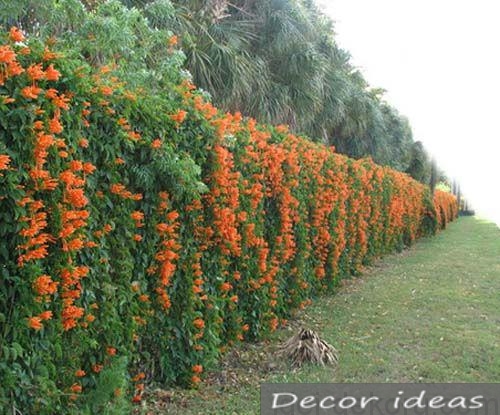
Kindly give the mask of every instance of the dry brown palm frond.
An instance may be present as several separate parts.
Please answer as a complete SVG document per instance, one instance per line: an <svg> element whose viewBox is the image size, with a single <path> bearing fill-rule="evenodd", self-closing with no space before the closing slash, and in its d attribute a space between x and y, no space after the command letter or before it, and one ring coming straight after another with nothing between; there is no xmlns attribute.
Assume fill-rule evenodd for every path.
<svg viewBox="0 0 500 415"><path fill-rule="evenodd" d="M210 2L211 11L213 18L212 24L213 23L215 23L224 19L228 17L230 17L230 15L227 11L229 4L228 0L212 0L211 4Z"/></svg>
<svg viewBox="0 0 500 415"><path fill-rule="evenodd" d="M302 328L299 332L284 343L283 344L280 349L279 354L289 358L293 367L300 367L305 363L312 363L322 365L333 365L337 363L338 357L336 349L331 345L320 338L318 334L311 330Z"/></svg>

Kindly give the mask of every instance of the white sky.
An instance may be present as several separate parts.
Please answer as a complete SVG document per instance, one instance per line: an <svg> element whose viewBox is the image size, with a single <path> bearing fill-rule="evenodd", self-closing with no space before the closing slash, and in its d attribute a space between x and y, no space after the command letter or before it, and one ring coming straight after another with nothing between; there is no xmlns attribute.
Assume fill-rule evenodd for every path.
<svg viewBox="0 0 500 415"><path fill-rule="evenodd" d="M410 119L415 139L421 141L450 177L456 177L462 185L462 190L473 204L476 211L500 224L500 98L500 0L318 0L335 22L336 39L339 45L351 53L354 65L358 67L372 86L387 89L386 100Z"/></svg>

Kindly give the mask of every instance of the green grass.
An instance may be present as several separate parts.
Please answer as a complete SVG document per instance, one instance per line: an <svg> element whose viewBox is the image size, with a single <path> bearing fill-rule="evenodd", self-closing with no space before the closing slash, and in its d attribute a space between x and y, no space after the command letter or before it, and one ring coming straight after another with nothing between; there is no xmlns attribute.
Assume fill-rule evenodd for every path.
<svg viewBox="0 0 500 415"><path fill-rule="evenodd" d="M298 315L288 328L280 330L273 339L265 343L254 345L245 345L231 352L218 370L210 375L207 383L195 391L157 391L151 394L148 408L150 413L195 414L259 414L259 383L264 382L500 382L500 229L488 222L468 217L449 225L448 229L435 237L421 240L411 249L381 260L360 277L349 281L333 296L319 299L309 308ZM285 362L276 357L276 348L280 341L289 337L299 325L313 328L339 351L340 360L337 367L331 368L308 366L298 371L291 371Z"/></svg>

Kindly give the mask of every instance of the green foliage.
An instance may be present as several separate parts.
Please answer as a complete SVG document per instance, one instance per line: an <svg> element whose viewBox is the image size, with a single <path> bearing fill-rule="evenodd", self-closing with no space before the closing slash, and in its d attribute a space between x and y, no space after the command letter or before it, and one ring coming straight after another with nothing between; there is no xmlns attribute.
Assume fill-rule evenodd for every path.
<svg viewBox="0 0 500 415"><path fill-rule="evenodd" d="M131 404L126 393L129 381L128 378L128 363L126 357L121 357L101 371L97 381L93 389L84 397L87 403L86 408L82 410L81 414L87 414L120 415L130 413L131 409Z"/></svg>
<svg viewBox="0 0 500 415"><path fill-rule="evenodd" d="M406 170L406 174L407 173L416 180L417 180L423 183L429 183L431 176L431 163L429 158L421 142L417 141L418 142L413 143L411 154L410 164Z"/></svg>

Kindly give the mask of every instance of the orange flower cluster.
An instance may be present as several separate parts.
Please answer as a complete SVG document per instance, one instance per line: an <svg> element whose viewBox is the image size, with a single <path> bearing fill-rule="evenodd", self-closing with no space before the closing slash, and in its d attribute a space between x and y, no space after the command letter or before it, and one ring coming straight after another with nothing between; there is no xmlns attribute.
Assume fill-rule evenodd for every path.
<svg viewBox="0 0 500 415"><path fill-rule="evenodd" d="M42 275L37 278L33 283L33 287L37 294L41 296L46 296L55 294L57 291L58 282L54 282L49 275Z"/></svg>
<svg viewBox="0 0 500 415"><path fill-rule="evenodd" d="M144 213L140 211L135 211L131 213L130 216L135 222L135 227L139 228L144 226L144 223L142 222L144 219Z"/></svg>
<svg viewBox="0 0 500 415"><path fill-rule="evenodd" d="M170 116L170 117L173 121L177 123L178 126L183 123L187 115L187 112L184 110L180 110Z"/></svg>
<svg viewBox="0 0 500 415"><path fill-rule="evenodd" d="M6 170L10 167L9 166L11 160L9 156L7 155L0 154L0 170Z"/></svg>
<svg viewBox="0 0 500 415"><path fill-rule="evenodd" d="M34 164L29 173L34 185L33 191L53 191L58 185L57 179L53 178L48 170L44 168L51 147L56 147L60 149L59 156L68 156L64 150L65 144L62 139L56 139L53 134L58 134L63 131L59 119L61 108L57 108L53 117L48 124L50 130L45 133L43 120L34 121L33 130L37 131L33 150ZM50 234L43 232L47 224L47 213L40 210L44 207L43 201L33 200L30 196L31 190L26 197L19 202L19 206L27 206L31 216L21 218L21 222L29 223L29 227L21 230L20 235L27 238L27 242L18 248L27 251L19 256L18 261L20 267L29 261L42 259L48 255L48 243L55 240ZM22 93L26 98L36 99L43 89L36 86L36 82L41 80L52 81L57 81L60 73L51 65L44 70L42 64L31 64L25 71L33 84L22 89ZM4 61L11 65L18 65L13 55L8 51L13 52L8 45L2 49L8 56ZM11 39L21 39L20 32L14 28L11 32ZM41 115L46 112L39 108L35 113ZM61 100L59 96L55 94L54 99ZM18 68L16 74L23 72ZM7 75L14 75L7 70Z"/></svg>
<svg viewBox="0 0 500 415"><path fill-rule="evenodd" d="M177 241L179 236L177 232L179 225L178 221L179 215L176 211L171 211L167 213L168 209L168 194L162 192L160 199L159 213L164 217L165 221L158 224L156 229L161 239L159 251L155 254L155 259L158 263L159 275L159 280L155 291L158 297L158 300L163 310L168 310L171 305L170 298L166 289L170 285L172 277L176 269L175 263L178 258L177 252L181 247Z"/></svg>
<svg viewBox="0 0 500 415"><path fill-rule="evenodd" d="M41 330L43 327L42 321L40 317L32 317L28 319L28 326L33 329L39 331L37 330Z"/></svg>
<svg viewBox="0 0 500 415"><path fill-rule="evenodd" d="M4 45L0 47L0 86L4 85L7 79L17 76L22 74L25 70L19 63L17 60L16 54L10 45Z"/></svg>
<svg viewBox="0 0 500 415"><path fill-rule="evenodd" d="M112 184L110 187L110 192L123 198L124 199L129 199L137 201L142 200L143 196L142 194L138 193L135 194L127 190L125 186L123 184L117 183L116 184Z"/></svg>
<svg viewBox="0 0 500 415"><path fill-rule="evenodd" d="M227 113L223 116L219 117L210 120L210 124L215 127L217 136L221 139L225 139L227 136L231 136L237 133L241 130L241 125L242 117L241 113L237 112L234 114Z"/></svg>
<svg viewBox="0 0 500 415"><path fill-rule="evenodd" d="M436 211L438 226L441 229L445 228L447 223L453 220L458 217L458 206L457 202L456 197L451 194L441 190L437 189L434 194L434 204Z"/></svg>
<svg viewBox="0 0 500 415"><path fill-rule="evenodd" d="M135 394L132 399L133 404L134 403L139 403L142 399L142 394L144 390L144 386L143 379L145 379L145 375L144 371L139 373L131 379L135 384L134 388L135 390Z"/></svg>
<svg viewBox="0 0 500 415"><path fill-rule="evenodd" d="M41 200L34 200L30 197L26 197L17 203L22 207L27 206L30 216L24 216L20 218L20 222L27 224L27 228L22 229L19 233L22 237L26 238L26 243L19 246L17 248L25 252L18 257L18 263L21 268L27 262L45 258L48 253L48 244L54 241L53 236L44 231L48 224L47 219L47 213L42 211L44 204Z"/></svg>
<svg viewBox="0 0 500 415"><path fill-rule="evenodd" d="M160 139L156 139L152 141L151 146L154 149L160 149L162 146L162 140Z"/></svg>
<svg viewBox="0 0 500 415"><path fill-rule="evenodd" d="M168 40L168 44L171 48L172 47L176 45L177 45L178 41L178 36L176 35L172 35Z"/></svg>
<svg viewBox="0 0 500 415"><path fill-rule="evenodd" d="M201 113L202 113L205 119L209 120L213 118L217 115L217 108L213 106L210 102L205 102L202 97L198 95L194 97L193 104L195 109Z"/></svg>
<svg viewBox="0 0 500 415"><path fill-rule="evenodd" d="M64 197L63 201L65 206L62 210L62 228L59 235L62 241L63 251L76 251L81 250L84 246L84 240L82 236L78 234L78 230L86 226L89 212L83 208L89 203L84 193L83 187L85 184L84 172L92 173L95 167L89 163L82 163L78 161L74 161L70 163L70 168L61 173L59 179L64 185ZM83 177L78 175L83 173Z"/></svg>
<svg viewBox="0 0 500 415"><path fill-rule="evenodd" d="M25 37L21 31L16 27L12 27L9 32L9 37L11 41L16 42L22 42L25 38Z"/></svg>
<svg viewBox="0 0 500 415"><path fill-rule="evenodd" d="M227 149L220 145L216 145L214 149L216 160L216 167L212 175L214 190L208 197L209 203L213 205L213 225L216 231L215 237L216 243L224 255L231 255L239 256L241 252L240 242L241 238L238 229L238 222L237 211L239 204L239 191L238 187L239 173L232 171L234 167L234 163L232 155Z"/></svg>

